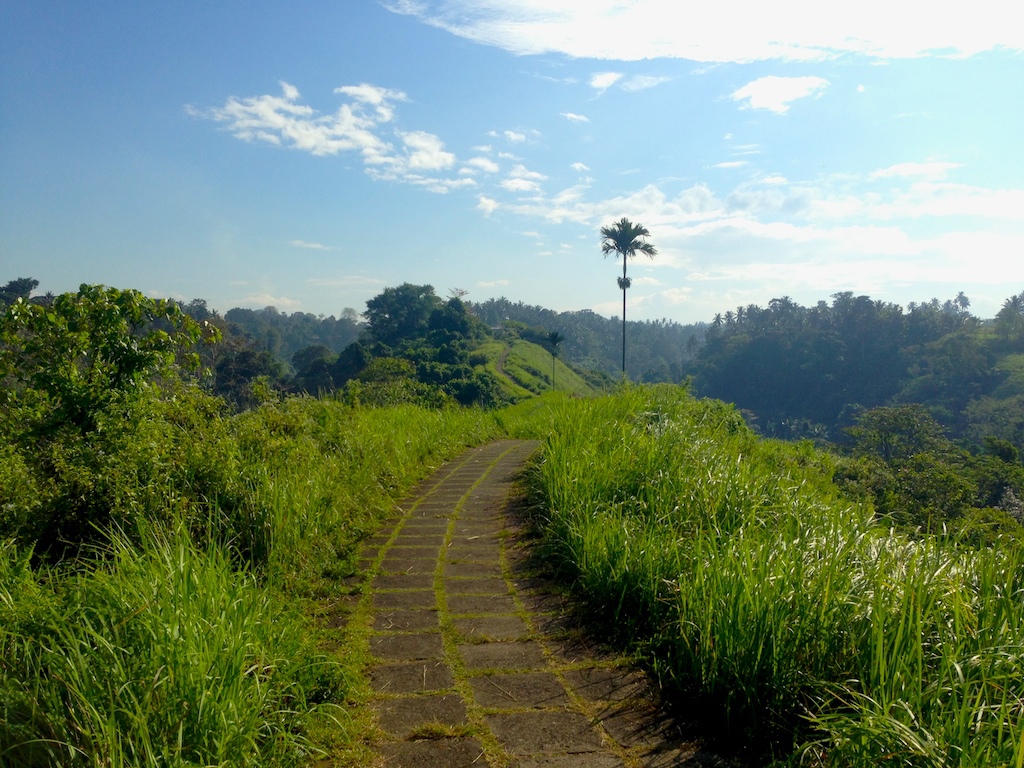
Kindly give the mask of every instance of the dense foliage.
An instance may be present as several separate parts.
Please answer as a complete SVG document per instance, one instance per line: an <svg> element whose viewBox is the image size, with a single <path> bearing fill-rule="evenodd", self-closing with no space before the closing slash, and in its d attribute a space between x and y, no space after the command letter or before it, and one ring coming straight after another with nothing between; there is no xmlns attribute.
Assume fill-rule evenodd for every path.
<svg viewBox="0 0 1024 768"><path fill-rule="evenodd" d="M921 403L958 438L980 432L1024 443L1024 416L994 432L996 419L986 418L985 398L1016 397L1024 381L1014 382L1013 356L1024 352L1024 337L1012 321L1021 314L1004 309L993 323L986 324L969 314L969 301L963 294L942 304L936 300L902 307L846 292L834 295L831 306L823 301L808 309L786 298L773 300L766 309L752 305L714 317L705 342L690 369L698 393L732 402L749 413L764 434L785 438L814 437L840 442L861 411L874 406Z"/></svg>
<svg viewBox="0 0 1024 768"><path fill-rule="evenodd" d="M469 310L490 327L499 328L511 322L558 332L564 339L560 346L564 359L578 367L620 377L621 349L621 321L615 318L607 318L588 310L558 312L538 306L511 301L503 297L479 302L467 302ZM703 341L706 326L702 324L684 325L666 320L628 322L627 372L632 379L644 382L681 382L687 374L686 364L695 354Z"/></svg>
<svg viewBox="0 0 1024 768"><path fill-rule="evenodd" d="M359 656L329 654L317 647L321 630L309 620L317 601L340 594L340 577L352 572L357 543L391 510L392 499L439 461L499 433L496 418L475 410L439 411L408 406L377 410L306 398L269 399L257 408L235 415L179 363L188 360L203 330L173 304L99 286L85 286L78 292L31 304L16 296L0 322L0 543L0 765L212 765L264 766L306 764L341 731L336 716L358 678Z"/></svg>

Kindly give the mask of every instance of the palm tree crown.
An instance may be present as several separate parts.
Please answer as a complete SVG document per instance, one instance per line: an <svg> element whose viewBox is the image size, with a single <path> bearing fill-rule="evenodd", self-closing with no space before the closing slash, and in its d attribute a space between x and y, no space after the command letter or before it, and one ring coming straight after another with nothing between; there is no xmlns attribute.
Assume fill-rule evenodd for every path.
<svg viewBox="0 0 1024 768"><path fill-rule="evenodd" d="M635 257L639 252L653 258L657 252L656 248L645 240L650 234L648 230L638 223L634 224L624 217L612 225L601 228L602 246L602 252L606 255L614 253L623 257L623 276L617 281L623 294L622 372L625 377L626 293L631 284L631 280L627 277L626 268L628 258Z"/></svg>

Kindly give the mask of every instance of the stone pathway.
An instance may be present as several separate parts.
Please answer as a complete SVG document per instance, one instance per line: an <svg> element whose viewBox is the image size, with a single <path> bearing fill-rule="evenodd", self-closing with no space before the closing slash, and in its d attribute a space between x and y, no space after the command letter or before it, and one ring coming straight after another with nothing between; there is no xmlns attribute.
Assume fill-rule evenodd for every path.
<svg viewBox="0 0 1024 768"><path fill-rule="evenodd" d="M646 678L625 662L595 649L570 622L564 601L541 576L530 572L523 540L525 532L509 504L513 480L539 445L533 442L507 440L470 450L423 481L400 506L401 516L364 545L361 566L368 580L363 599L372 601L371 678L381 737L376 747L382 766L419 768L475 766L498 768L621 768L727 765L686 738L659 711Z"/></svg>

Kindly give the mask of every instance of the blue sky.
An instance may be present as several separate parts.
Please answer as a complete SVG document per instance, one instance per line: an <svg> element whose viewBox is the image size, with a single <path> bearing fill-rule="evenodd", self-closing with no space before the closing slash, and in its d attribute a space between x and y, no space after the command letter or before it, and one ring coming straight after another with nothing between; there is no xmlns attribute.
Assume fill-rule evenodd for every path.
<svg viewBox="0 0 1024 768"><path fill-rule="evenodd" d="M612 317L621 312L620 263L601 256L599 228L625 216L648 227L659 255L630 263L629 319L709 320L718 312L787 295L807 305L844 290L901 303L968 294L975 314L991 318L1005 298L1024 289L1024 31L1009 2L985 0L942 10L933 3L868 0L829 9L806 0L705 5L677 0L411 0L272 3L60 2L7 0L0 11L0 281L31 275L55 293L98 282L186 300L200 296L222 311L238 305L336 315L401 282L430 283L442 297L459 288L475 301L501 296L558 310L591 309Z"/></svg>

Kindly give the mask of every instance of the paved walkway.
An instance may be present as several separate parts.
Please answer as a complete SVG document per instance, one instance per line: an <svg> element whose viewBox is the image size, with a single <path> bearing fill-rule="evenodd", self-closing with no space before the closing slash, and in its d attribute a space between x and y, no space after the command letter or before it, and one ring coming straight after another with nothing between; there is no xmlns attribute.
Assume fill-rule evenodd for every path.
<svg viewBox="0 0 1024 768"><path fill-rule="evenodd" d="M384 766L422 768L472 766L498 768L622 768L726 765L693 742L684 740L658 710L646 678L623 661L597 651L569 621L562 598L538 575L531 572L523 541L527 534L509 503L513 480L539 446L529 441L502 441L468 451L419 485L401 505L402 515L364 546L362 566L369 580L365 594L372 601L371 676L381 736L376 749Z"/></svg>

